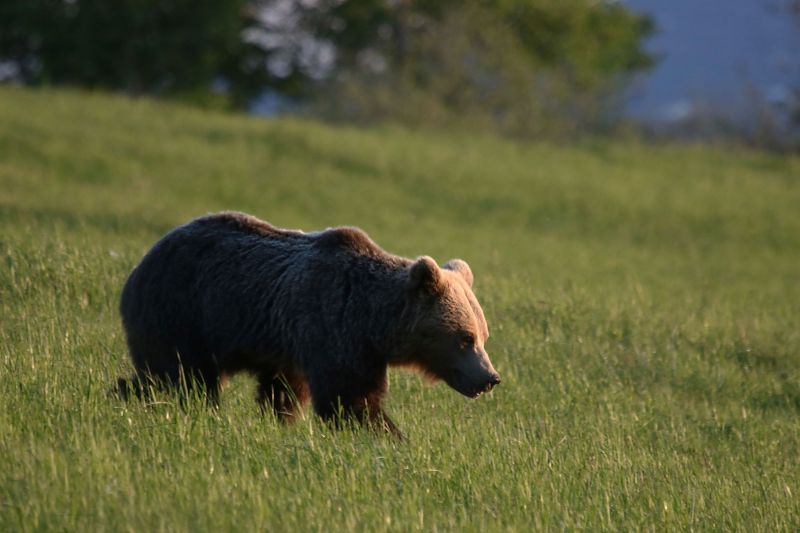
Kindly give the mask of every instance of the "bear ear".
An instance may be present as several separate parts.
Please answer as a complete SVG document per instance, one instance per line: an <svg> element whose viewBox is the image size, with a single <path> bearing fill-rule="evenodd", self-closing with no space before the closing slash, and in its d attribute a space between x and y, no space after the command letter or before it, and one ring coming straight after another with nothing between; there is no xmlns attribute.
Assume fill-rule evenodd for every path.
<svg viewBox="0 0 800 533"><path fill-rule="evenodd" d="M436 288L439 284L441 279L441 275L439 271L439 267L433 259L427 256L422 256L415 261L411 266L409 274L409 287L413 290L424 288L432 290Z"/></svg>
<svg viewBox="0 0 800 533"><path fill-rule="evenodd" d="M452 259L444 264L442 268L456 272L460 274L465 280L471 288L473 284L473 275L471 269L468 264L464 261L460 259Z"/></svg>

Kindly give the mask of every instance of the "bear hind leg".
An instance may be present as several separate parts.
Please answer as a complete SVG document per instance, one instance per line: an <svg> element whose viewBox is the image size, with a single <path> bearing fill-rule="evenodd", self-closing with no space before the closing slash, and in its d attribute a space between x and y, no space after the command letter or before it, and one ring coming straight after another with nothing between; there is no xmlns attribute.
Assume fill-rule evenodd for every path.
<svg viewBox="0 0 800 533"><path fill-rule="evenodd" d="M134 338L129 338L128 343L132 359L136 368L136 375L129 379L119 378L116 389L119 396L125 399L136 397L143 399L150 399L154 391L174 390L184 398L195 392L201 392L208 403L218 405L220 382L220 373L214 356L198 348L189 349L176 347L150 341L141 342Z"/></svg>
<svg viewBox="0 0 800 533"><path fill-rule="evenodd" d="M281 373L265 372L258 375L258 391L257 400L263 411L271 409L279 420L289 423L295 421L299 408L308 400L308 389L303 379L291 373Z"/></svg>

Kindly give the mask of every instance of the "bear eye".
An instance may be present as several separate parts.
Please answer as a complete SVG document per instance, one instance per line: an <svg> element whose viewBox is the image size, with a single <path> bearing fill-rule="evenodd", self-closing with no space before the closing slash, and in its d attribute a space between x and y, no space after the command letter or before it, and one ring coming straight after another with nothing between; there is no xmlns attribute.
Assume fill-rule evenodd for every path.
<svg viewBox="0 0 800 533"><path fill-rule="evenodd" d="M475 336L469 333L465 333L461 335L461 344L464 346L473 346L475 343Z"/></svg>

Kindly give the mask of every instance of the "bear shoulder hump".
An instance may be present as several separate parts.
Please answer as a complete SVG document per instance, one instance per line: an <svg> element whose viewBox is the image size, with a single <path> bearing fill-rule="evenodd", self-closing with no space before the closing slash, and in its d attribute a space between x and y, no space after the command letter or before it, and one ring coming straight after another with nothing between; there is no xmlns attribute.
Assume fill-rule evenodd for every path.
<svg viewBox="0 0 800 533"><path fill-rule="evenodd" d="M364 231L356 227L338 227L325 230L321 232L317 235L315 244L318 248L325 249L349 250L359 253L366 253L375 254L381 251L379 247L374 243Z"/></svg>

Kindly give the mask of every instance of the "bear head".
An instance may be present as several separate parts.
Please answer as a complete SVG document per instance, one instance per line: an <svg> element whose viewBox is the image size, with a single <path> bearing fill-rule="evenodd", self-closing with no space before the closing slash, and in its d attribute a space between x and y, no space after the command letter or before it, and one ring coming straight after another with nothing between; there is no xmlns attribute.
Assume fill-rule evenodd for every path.
<svg viewBox="0 0 800 533"><path fill-rule="evenodd" d="M488 391L501 381L484 348L489 333L483 312L472 290L473 275L470 268L464 260L456 259L447 262L440 268L431 257L421 257L411 264L408 269L406 306L404 316L405 340L401 343L403 353L398 363L416 367L432 378L442 380L460 393L473 398Z"/></svg>

